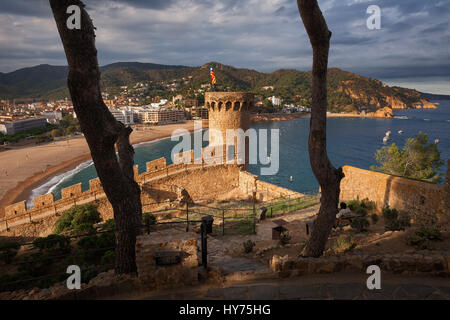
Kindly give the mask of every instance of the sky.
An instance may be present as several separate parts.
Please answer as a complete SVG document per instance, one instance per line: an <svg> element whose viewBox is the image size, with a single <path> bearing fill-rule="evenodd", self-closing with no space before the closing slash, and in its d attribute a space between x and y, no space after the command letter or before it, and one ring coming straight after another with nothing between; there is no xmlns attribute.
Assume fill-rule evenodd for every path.
<svg viewBox="0 0 450 320"><path fill-rule="evenodd" d="M199 66L211 61L266 72L270 72L283 68L287 69L310 70L312 62L312 50L299 15L296 0L85 0L86 8L92 18L97 29L96 42L100 65L121 61L134 61L176 65ZM401 85L432 93L450 94L450 0L318 0L332 34L329 65L370 77L379 79L391 85ZM65 56L51 11L48 0L1 0L0 13L0 72L9 72L22 68L41 64L66 65ZM370 5L377 5L381 10L381 29L371 30L367 26L367 19L372 15L366 12Z"/></svg>

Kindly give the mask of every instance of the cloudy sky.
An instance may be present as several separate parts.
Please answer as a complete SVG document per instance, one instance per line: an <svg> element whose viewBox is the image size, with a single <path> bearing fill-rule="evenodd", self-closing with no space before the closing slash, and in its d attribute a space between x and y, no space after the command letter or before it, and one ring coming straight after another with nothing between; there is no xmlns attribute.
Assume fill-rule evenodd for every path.
<svg viewBox="0 0 450 320"><path fill-rule="evenodd" d="M119 61L134 61L181 65L198 66L210 61L267 72L282 68L295 68L301 70L310 70L312 61L310 45L299 16L296 0L84 0L97 28L97 46L101 65ZM318 0L333 35L329 66L337 67L367 76L379 78L389 84L399 84L429 92L450 94L450 0ZM8 72L21 68L40 64L65 65L66 61L49 5L47 0L1 0L0 13L0 72ZM378 5L381 9L381 30L368 30L366 23L370 15L366 12L369 5Z"/></svg>

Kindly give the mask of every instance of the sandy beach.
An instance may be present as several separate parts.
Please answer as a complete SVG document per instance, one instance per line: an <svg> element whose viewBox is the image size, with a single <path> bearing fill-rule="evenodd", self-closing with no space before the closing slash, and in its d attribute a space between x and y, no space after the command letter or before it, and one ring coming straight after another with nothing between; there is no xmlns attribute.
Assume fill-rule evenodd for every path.
<svg viewBox="0 0 450 320"><path fill-rule="evenodd" d="M43 184L54 176L72 169L91 158L87 142L83 136L73 138L35 146L22 147L0 152L0 217L4 216L4 207L10 204L23 200L27 200L33 190ZM134 131L131 135L131 142L134 144L151 141L171 136L172 132L177 129L186 129L190 131L194 130L194 121L187 121L186 123L176 124L172 124L161 126L152 126L145 130ZM202 126L205 127L207 122Z"/></svg>

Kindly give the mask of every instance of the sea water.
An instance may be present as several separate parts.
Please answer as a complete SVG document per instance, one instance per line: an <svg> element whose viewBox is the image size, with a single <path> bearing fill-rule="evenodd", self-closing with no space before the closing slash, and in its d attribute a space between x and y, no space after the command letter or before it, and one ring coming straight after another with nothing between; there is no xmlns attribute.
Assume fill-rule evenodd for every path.
<svg viewBox="0 0 450 320"><path fill-rule="evenodd" d="M424 110L420 109L395 111L395 117L391 119L353 118L327 118L327 149L329 157L335 167L349 165L367 169L376 164L374 157L375 151L385 145L382 140L387 131L391 131L390 138L387 144L395 143L402 148L406 140L421 131L427 134L431 143L439 138L438 148L445 163L439 171L445 174L447 167L447 159L450 159L450 100L445 101L433 101L441 103L438 110ZM256 129L280 129L280 139L279 170L277 174L270 176L260 176L260 179L265 181L303 193L312 193L317 192L319 186L312 172L310 164L308 150L309 118L300 118L294 120L279 122L262 122L251 125ZM75 169L52 179L33 191L32 197L49 192L53 192L57 200L61 195L61 189L81 182L83 190L87 190L89 186L89 180L98 177L91 160L82 164ZM145 171L146 162L163 157L171 164L171 150L179 141L173 141L169 138L137 145L135 149L135 163L139 165L139 172ZM249 171L259 176L260 170L260 165L250 165Z"/></svg>

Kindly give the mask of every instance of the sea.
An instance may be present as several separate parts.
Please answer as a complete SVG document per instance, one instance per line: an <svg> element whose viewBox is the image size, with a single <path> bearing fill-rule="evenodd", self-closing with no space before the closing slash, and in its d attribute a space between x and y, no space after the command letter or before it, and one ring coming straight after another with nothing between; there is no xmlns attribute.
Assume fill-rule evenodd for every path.
<svg viewBox="0 0 450 320"><path fill-rule="evenodd" d="M367 169L376 164L374 157L375 151L384 146L383 139L387 132L391 131L390 138L387 144L396 143L399 147L403 147L407 138L412 137L421 131L429 136L429 142L439 140L438 148L445 163L439 171L445 175L447 168L447 159L450 159L450 100L434 101L440 103L437 109L420 109L395 111L395 116L391 119L353 118L327 118L327 149L330 160L335 167L349 165ZM299 118L290 121L253 123L252 127L256 129L279 129L279 171L274 175L260 175L262 167L269 167L261 164L250 165L249 171L260 176L262 180L303 193L317 193L319 186L312 172L308 152L309 118ZM61 189L81 182L83 190L87 190L89 186L89 180L98 176L91 160L81 164L76 168L63 174L54 177L33 191L29 201L36 196L52 192L57 200L61 197ZM180 142L168 138L135 145L135 163L139 165L139 171L144 172L146 162L164 157L171 163L171 152L173 147Z"/></svg>

